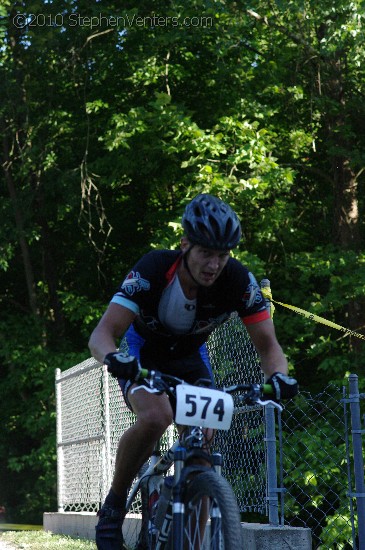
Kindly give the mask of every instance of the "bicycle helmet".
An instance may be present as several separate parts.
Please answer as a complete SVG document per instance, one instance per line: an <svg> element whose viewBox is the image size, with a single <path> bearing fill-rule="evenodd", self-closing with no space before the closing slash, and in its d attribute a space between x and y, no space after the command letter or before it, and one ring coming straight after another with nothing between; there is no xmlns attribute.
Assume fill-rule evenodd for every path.
<svg viewBox="0 0 365 550"><path fill-rule="evenodd" d="M207 248L221 250L228 250L234 248L238 243L241 237L241 227L237 216L230 206L211 194L199 194L187 205L182 218L182 225L190 242Z"/></svg>

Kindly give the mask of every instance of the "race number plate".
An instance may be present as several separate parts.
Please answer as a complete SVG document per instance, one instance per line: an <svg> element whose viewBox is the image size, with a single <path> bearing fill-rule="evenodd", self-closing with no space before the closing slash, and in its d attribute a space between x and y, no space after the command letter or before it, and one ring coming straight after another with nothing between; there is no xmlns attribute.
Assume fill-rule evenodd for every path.
<svg viewBox="0 0 365 550"><path fill-rule="evenodd" d="M177 424L194 426L198 426L215 429L228 430L231 424L233 412L233 400L232 396L221 391L209 388L198 387L190 385L180 384L176 389L177 403L175 420Z"/></svg>

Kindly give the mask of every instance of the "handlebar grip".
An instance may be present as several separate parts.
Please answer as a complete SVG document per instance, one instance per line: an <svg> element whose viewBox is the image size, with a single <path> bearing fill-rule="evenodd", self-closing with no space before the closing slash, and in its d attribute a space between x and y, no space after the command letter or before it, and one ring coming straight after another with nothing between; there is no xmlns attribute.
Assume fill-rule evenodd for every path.
<svg viewBox="0 0 365 550"><path fill-rule="evenodd" d="M150 376L150 371L148 369L140 368L139 372L138 379L144 379Z"/></svg>
<svg viewBox="0 0 365 550"><path fill-rule="evenodd" d="M262 389L264 395L269 395L274 393L274 392L273 388L271 384L263 384Z"/></svg>

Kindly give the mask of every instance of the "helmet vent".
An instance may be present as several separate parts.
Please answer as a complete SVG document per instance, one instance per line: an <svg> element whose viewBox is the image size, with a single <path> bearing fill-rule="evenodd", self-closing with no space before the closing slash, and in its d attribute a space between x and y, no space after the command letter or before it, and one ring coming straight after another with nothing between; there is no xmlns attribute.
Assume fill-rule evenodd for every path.
<svg viewBox="0 0 365 550"><path fill-rule="evenodd" d="M187 236L192 243L201 245L206 248L222 250L228 250L237 246L241 236L241 226L236 214L229 205L225 203L215 196L208 194L199 194L186 207L182 220L182 224Z"/></svg>
<svg viewBox="0 0 365 550"><path fill-rule="evenodd" d="M219 241L220 238L220 234L221 232L220 227L217 221L213 216L209 216L209 220L212 231L215 236Z"/></svg>

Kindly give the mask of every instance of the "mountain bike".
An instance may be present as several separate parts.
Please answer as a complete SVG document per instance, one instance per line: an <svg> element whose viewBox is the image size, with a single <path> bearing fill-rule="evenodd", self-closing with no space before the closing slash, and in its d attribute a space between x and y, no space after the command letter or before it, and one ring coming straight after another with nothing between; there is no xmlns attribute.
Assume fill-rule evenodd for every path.
<svg viewBox="0 0 365 550"><path fill-rule="evenodd" d="M176 403L175 423L183 428L179 436L173 444L162 456L158 444L148 465L143 468L129 493L123 530L124 541L127 546L136 550L174 550L191 549L234 550L242 548L242 533L239 510L234 492L226 479L221 476L222 456L219 452L210 454L208 433L220 429L229 430L234 412L248 406L271 403L281 409L278 403L262 400L263 395L272 393L272 385L238 384L218 390L210 388L211 380L201 380L195 385L188 384L179 378L156 371L150 371L139 368L138 380L146 380L149 384L136 387L130 391L166 392ZM167 475L173 466L174 475ZM137 508L139 513L133 513Z"/></svg>

